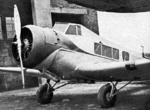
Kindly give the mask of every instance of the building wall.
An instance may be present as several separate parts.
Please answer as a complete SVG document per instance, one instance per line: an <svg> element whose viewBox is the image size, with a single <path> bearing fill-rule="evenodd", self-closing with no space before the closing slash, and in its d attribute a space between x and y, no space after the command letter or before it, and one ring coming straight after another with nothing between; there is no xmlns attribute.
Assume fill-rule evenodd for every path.
<svg viewBox="0 0 150 110"><path fill-rule="evenodd" d="M96 11L92 9L88 9L87 14L85 15L83 15L83 22L82 22L84 26L91 30L97 34L99 35L99 29L98 25L97 12Z"/></svg>
<svg viewBox="0 0 150 110"><path fill-rule="evenodd" d="M63 22L71 22L78 23L82 24L90 29L94 32L98 34L98 33L97 12L95 10L89 9L73 4L69 4L64 0L0 0L0 19L1 23L0 23L2 30L2 39L0 36L0 66L19 66L14 59L12 55L11 48L11 43L13 39L13 34L10 38L7 34L7 28L6 26L7 22L6 17L12 17L13 19L13 14L14 4L17 4L19 10L21 21L21 25L23 26L27 24L33 24L38 25L44 27L51 27L54 23L58 21ZM22 86L21 75L16 75L12 74L2 75L0 72L0 91L22 88ZM26 76L25 79L26 83L26 87L30 87L37 86L38 84L38 79L34 77L28 76Z"/></svg>
<svg viewBox="0 0 150 110"><path fill-rule="evenodd" d="M83 9L84 7L74 4L69 4L67 1L63 0L51 0L51 6L54 7L67 8L74 8Z"/></svg>
<svg viewBox="0 0 150 110"><path fill-rule="evenodd" d="M0 19L1 23L0 24L2 31L2 38L0 40L0 66L4 67L11 66L19 66L14 59L12 55L11 46L14 35L12 34L10 38L7 33L6 19L11 17L13 18L14 3L15 4L17 4L19 11L21 19L22 26L26 25L27 24L33 24L32 16L31 5L30 0L22 0L20 3L20 0L0 0ZM22 88L22 82L21 75L11 74L12 73L5 74L7 73L3 74L1 71L0 76L0 91L3 91L17 89ZM26 87L31 87L38 86L38 82L37 78L33 77L26 76L25 79L26 83Z"/></svg>
<svg viewBox="0 0 150 110"><path fill-rule="evenodd" d="M33 24L32 15L31 4L30 0L0 0L0 16L7 17L13 17L14 4L17 4L19 11L21 20L22 26L28 24Z"/></svg>
<svg viewBox="0 0 150 110"><path fill-rule="evenodd" d="M81 24L82 24L94 32L98 34L99 34L98 22L97 17L97 11L95 10L86 8L78 5L72 4L70 4L64 0L51 0L51 5L54 9L54 7L59 7L60 9L67 8L71 9L69 8L74 9L86 9L87 10L87 14L82 14L81 20Z"/></svg>

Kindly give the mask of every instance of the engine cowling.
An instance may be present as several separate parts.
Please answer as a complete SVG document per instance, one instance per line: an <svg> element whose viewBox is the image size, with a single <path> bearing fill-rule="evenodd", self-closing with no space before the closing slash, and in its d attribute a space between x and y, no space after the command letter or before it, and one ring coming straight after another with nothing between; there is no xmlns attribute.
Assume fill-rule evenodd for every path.
<svg viewBox="0 0 150 110"><path fill-rule="evenodd" d="M56 33L51 29L49 28L44 28L32 25L27 25L21 29L21 44L22 42L21 49L21 57L22 55L23 63L24 67L32 68L36 66L42 62L45 58L57 49L60 48L56 45L57 43ZM12 52L15 59L19 62L19 58L17 46L17 40L15 35L12 45Z"/></svg>

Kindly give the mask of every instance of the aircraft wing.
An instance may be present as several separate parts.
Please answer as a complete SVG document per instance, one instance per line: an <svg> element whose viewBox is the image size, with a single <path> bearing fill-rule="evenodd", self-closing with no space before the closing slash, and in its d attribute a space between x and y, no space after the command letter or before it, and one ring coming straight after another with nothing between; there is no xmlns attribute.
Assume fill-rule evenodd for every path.
<svg viewBox="0 0 150 110"><path fill-rule="evenodd" d="M101 11L116 12L141 12L150 11L150 0L65 0L68 1L70 3L74 3L79 5L91 8Z"/></svg>
<svg viewBox="0 0 150 110"><path fill-rule="evenodd" d="M149 70L150 65L150 61L144 60L138 60L134 62L115 62L107 63L103 63L93 64L95 63L84 64L78 65L74 72L73 71L73 76L77 76L82 75L89 78L103 81L118 80L128 80L136 78L141 79L150 79L150 73L149 75L150 69Z"/></svg>
<svg viewBox="0 0 150 110"><path fill-rule="evenodd" d="M78 52L70 50L64 49L57 49L53 54L48 56L43 62L41 62L40 66L37 66L36 69L32 69L26 68L23 69L26 75L48 78L55 78L51 76L53 75L57 75L55 76L58 77L65 79L85 79L101 81L120 80L130 80L134 78L147 79L149 80L150 78L150 73L149 75L150 69L150 60L146 59L142 59L133 61L119 62L111 60L107 58L102 57L90 54ZM21 68L19 67L0 67L0 71L3 72L17 73L21 73ZM43 69L39 68L44 66L43 65L48 68L45 69L49 71L48 74L43 73L43 72L39 71ZM53 79L56 81L57 81L57 79Z"/></svg>
<svg viewBox="0 0 150 110"><path fill-rule="evenodd" d="M99 80L103 81L118 80L129 80L133 78L148 79L150 79L150 74L148 74L150 71L150 60L146 59L137 60L133 61L121 62L112 61L109 59L88 54L76 52L68 50L64 50L62 49L57 52L53 61L53 62L50 67L52 70L54 72L60 75L62 74L63 76L61 77L66 78L84 79Z"/></svg>
<svg viewBox="0 0 150 110"><path fill-rule="evenodd" d="M36 69L23 68L23 70L26 76L27 75L39 77L48 78L52 77L48 74L45 74L40 71ZM1 74L9 74L7 73L12 74L10 73L15 74L21 74L21 67L0 67Z"/></svg>

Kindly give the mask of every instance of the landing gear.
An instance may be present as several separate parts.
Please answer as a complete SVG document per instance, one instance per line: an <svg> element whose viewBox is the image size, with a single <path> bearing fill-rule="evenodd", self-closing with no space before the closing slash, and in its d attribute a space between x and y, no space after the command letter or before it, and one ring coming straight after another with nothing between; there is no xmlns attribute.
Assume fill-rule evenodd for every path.
<svg viewBox="0 0 150 110"><path fill-rule="evenodd" d="M111 91L112 93L111 89L112 91L112 86L109 84L105 84L107 85L102 86L99 91L97 97L98 101L102 108L106 108L113 107L116 101L117 95L111 96Z"/></svg>
<svg viewBox="0 0 150 110"><path fill-rule="evenodd" d="M46 104L50 103L53 97L53 89L50 84L46 83L46 84L41 86L38 90L36 96L37 94L37 101L42 104Z"/></svg>
<svg viewBox="0 0 150 110"><path fill-rule="evenodd" d="M50 84L50 79L47 79L47 83L46 84L41 86L37 91L36 95L37 97L37 101L41 104L46 104L50 103L53 97L53 93L55 90L60 88L70 83L70 82L65 83L55 88L53 87L59 82L56 82L52 87Z"/></svg>
<svg viewBox="0 0 150 110"><path fill-rule="evenodd" d="M119 79L117 82L116 80L116 83L111 82L101 87L99 91L97 96L98 102L101 106L102 108L106 108L113 107L115 104L117 97L117 95L120 91L122 89L132 82L132 81L138 79L136 78L135 78L131 80L118 89L116 87L118 83L119 81L120 83Z"/></svg>

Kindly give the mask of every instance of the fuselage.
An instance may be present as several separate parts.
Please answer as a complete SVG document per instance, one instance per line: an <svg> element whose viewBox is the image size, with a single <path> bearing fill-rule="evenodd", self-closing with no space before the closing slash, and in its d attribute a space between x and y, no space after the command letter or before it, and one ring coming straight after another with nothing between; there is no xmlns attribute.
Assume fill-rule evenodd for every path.
<svg viewBox="0 0 150 110"><path fill-rule="evenodd" d="M23 27L21 32L22 48L22 55L24 66L27 68L32 68L37 69L41 71L43 67L57 76L62 78L65 79L77 78L78 77L84 79L88 79L90 78L80 75L75 75L74 77L74 71L79 68L77 67L81 67L83 66L79 64L87 65L90 64L97 64L100 66L102 66L98 64L104 63L117 62L134 61L138 59L142 59L142 54L137 52L135 52L113 43L112 42L101 37L91 31L83 26L78 24L68 23L58 23L51 29L47 28L43 28L36 26L30 25ZM16 45L13 45L13 54L16 61L18 57ZM105 78L100 76L102 78L98 78L105 80ZM109 77L106 77L106 80L109 80ZM95 75L94 78L96 79ZM16 40L15 38L14 41Z"/></svg>
<svg viewBox="0 0 150 110"><path fill-rule="evenodd" d="M76 47L80 50L81 50L86 53L92 54L92 55L100 57L114 61L126 61L138 59L142 58L142 52L136 52L132 50L134 49L129 49L125 48L125 46L118 45L114 43L107 39L103 38L103 37L96 34L90 30L83 26L79 24L67 23L56 23L53 28L57 33L59 33L72 42L72 44L76 45ZM76 51L78 51L77 49Z"/></svg>

